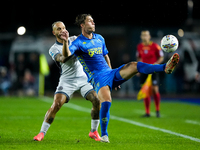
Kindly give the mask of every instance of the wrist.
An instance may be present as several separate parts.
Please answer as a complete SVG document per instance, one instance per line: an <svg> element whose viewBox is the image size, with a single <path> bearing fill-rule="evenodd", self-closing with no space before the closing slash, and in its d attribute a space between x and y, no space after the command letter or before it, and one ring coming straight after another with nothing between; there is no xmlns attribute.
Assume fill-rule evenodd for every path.
<svg viewBox="0 0 200 150"><path fill-rule="evenodd" d="M64 40L63 38L63 44L68 44L68 40Z"/></svg>

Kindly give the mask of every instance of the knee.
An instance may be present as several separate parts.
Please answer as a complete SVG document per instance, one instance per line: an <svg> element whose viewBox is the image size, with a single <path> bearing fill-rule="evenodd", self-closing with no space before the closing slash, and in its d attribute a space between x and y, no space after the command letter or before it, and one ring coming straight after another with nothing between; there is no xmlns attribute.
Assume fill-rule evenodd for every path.
<svg viewBox="0 0 200 150"><path fill-rule="evenodd" d="M155 86L153 86L152 91L153 89L153 94L155 94L159 93L159 89L157 85Z"/></svg>
<svg viewBox="0 0 200 150"><path fill-rule="evenodd" d="M53 111L57 112L61 107L62 105L60 100L55 100L52 106Z"/></svg>
<svg viewBox="0 0 200 150"><path fill-rule="evenodd" d="M52 108L54 111L58 111L66 101L67 103L68 101L67 97L63 94L55 94L54 98L54 102L53 103Z"/></svg>
<svg viewBox="0 0 200 150"><path fill-rule="evenodd" d="M96 97L98 96L93 96L92 99L91 103L92 102L94 106L95 107L97 107L95 108L100 107L100 100Z"/></svg>
<svg viewBox="0 0 200 150"><path fill-rule="evenodd" d="M132 69L137 68L137 62L132 62L134 61L130 62L126 64L126 68L134 68Z"/></svg>
<svg viewBox="0 0 200 150"><path fill-rule="evenodd" d="M97 97L97 93L96 95L95 91L91 91L87 96L86 99L92 102L93 106L95 107L99 107L100 105L100 101Z"/></svg>
<svg viewBox="0 0 200 150"><path fill-rule="evenodd" d="M100 100L96 97L95 96L93 103L94 107L99 108L100 108Z"/></svg>
<svg viewBox="0 0 200 150"><path fill-rule="evenodd" d="M55 104L55 108L57 108L59 110L61 107L61 103L60 102L56 102Z"/></svg>
<svg viewBox="0 0 200 150"><path fill-rule="evenodd" d="M130 62L130 66L133 68L137 68L137 62Z"/></svg>

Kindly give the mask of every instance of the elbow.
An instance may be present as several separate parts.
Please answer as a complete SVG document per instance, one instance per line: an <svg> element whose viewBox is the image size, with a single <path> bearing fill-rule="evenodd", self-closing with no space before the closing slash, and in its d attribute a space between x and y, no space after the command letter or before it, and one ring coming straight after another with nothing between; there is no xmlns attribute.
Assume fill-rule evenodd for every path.
<svg viewBox="0 0 200 150"><path fill-rule="evenodd" d="M65 59L61 60L62 63L65 63L66 61L66 57Z"/></svg>

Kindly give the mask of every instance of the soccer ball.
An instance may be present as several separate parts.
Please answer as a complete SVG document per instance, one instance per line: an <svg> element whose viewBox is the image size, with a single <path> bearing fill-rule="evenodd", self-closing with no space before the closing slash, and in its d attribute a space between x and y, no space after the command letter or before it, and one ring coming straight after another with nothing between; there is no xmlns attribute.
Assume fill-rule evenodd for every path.
<svg viewBox="0 0 200 150"><path fill-rule="evenodd" d="M177 38L175 36L171 35L167 35L163 37L161 41L161 46L162 50L168 53L169 53L173 52L177 50L179 44Z"/></svg>

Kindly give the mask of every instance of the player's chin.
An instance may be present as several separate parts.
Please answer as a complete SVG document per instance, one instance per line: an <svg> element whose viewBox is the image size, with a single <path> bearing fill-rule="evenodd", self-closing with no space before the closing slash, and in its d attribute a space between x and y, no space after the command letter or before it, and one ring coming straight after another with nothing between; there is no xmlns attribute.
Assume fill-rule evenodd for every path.
<svg viewBox="0 0 200 150"><path fill-rule="evenodd" d="M96 31L94 30L96 29L91 29L90 31L91 33Z"/></svg>
<svg viewBox="0 0 200 150"><path fill-rule="evenodd" d="M91 28L90 29L91 32L95 32L95 27L93 27Z"/></svg>

